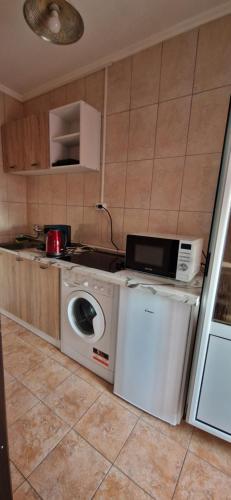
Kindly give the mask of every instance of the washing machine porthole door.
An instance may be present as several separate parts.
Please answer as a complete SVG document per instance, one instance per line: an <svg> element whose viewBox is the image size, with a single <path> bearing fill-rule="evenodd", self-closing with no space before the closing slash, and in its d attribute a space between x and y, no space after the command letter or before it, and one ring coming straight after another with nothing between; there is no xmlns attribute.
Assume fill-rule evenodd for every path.
<svg viewBox="0 0 231 500"><path fill-rule="evenodd" d="M87 342L94 342L98 340L103 336L105 328L105 320L104 315L102 309L100 305L92 295L88 293L83 291L79 291L74 294L69 300L67 308L68 320L76 334L83 338Z"/></svg>

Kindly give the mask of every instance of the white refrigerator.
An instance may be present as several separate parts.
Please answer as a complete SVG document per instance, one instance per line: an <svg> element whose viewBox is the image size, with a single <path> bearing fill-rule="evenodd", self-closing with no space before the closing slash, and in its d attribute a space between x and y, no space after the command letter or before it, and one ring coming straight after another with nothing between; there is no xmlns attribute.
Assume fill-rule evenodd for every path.
<svg viewBox="0 0 231 500"><path fill-rule="evenodd" d="M188 396L187 421L193 425L225 440L231 443L231 219L230 215L231 207L231 114L229 110L219 178L208 250L206 272L202 294L198 322L197 335Z"/></svg>

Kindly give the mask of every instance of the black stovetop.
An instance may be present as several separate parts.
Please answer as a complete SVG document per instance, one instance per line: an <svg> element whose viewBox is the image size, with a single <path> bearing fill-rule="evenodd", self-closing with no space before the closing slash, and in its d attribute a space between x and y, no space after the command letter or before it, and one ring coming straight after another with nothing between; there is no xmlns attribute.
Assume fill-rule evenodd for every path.
<svg viewBox="0 0 231 500"><path fill-rule="evenodd" d="M69 255L62 256L61 259L72 263L81 265L114 273L114 272L119 271L125 268L125 256L121 255L121 254L91 249L87 249L82 251L81 253L72 253Z"/></svg>

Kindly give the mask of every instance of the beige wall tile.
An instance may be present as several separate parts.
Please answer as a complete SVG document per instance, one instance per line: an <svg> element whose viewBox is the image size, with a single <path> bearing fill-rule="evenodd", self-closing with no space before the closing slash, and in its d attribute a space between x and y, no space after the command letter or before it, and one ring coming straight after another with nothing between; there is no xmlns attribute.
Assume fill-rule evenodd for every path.
<svg viewBox="0 0 231 500"><path fill-rule="evenodd" d="M129 142L128 155L128 160L137 160L153 158L154 152L155 134L157 114L157 105L153 105L131 111L130 116Z"/></svg>
<svg viewBox="0 0 231 500"><path fill-rule="evenodd" d="M131 100L131 107L134 108L143 106L153 104L158 102L161 58L161 44L159 44L142 51L136 54L132 57L132 77Z"/></svg>
<svg viewBox="0 0 231 500"><path fill-rule="evenodd" d="M132 233L143 232L147 231L148 225L148 220L149 212L148 210L140 209L125 209L124 212L124 222L123 233L126 234Z"/></svg>
<svg viewBox="0 0 231 500"><path fill-rule="evenodd" d="M7 202L0 202L0 233L4 233L8 231L10 229L9 226L9 211L8 209L9 207Z"/></svg>
<svg viewBox="0 0 231 500"><path fill-rule="evenodd" d="M180 211L179 216L177 234L196 236L204 238L204 248L206 251L210 229L211 221L211 214L206 212L186 212Z"/></svg>
<svg viewBox="0 0 231 500"><path fill-rule="evenodd" d="M180 205L180 200L184 166L184 157L176 157L178 158L156 159L154 162L154 166L152 186L151 205L150 205L152 209L167 210L178 210Z"/></svg>
<svg viewBox="0 0 231 500"><path fill-rule="evenodd" d="M226 16L209 23L200 28L199 37L194 89L196 92L222 86L229 85L231 82L231 66L227 62L231 60L231 15Z"/></svg>
<svg viewBox="0 0 231 500"><path fill-rule="evenodd" d="M213 207L217 182L220 163L220 154L214 154L210 155L205 155L186 157L186 161L184 175L180 209L187 211L202 211L209 212L213 210Z"/></svg>
<svg viewBox="0 0 231 500"><path fill-rule="evenodd" d="M94 73L85 78L86 86L86 101L91 105L101 112L103 112L104 102L104 70L102 70Z"/></svg>
<svg viewBox="0 0 231 500"><path fill-rule="evenodd" d="M23 232L26 230L27 226L27 207L26 203L9 203L9 228L11 232L17 231L16 232L18 233Z"/></svg>
<svg viewBox="0 0 231 500"><path fill-rule="evenodd" d="M7 178L7 193L8 201L11 202L21 202L26 203L27 199L27 182L26 178L22 176L12 175L8 175Z"/></svg>
<svg viewBox="0 0 231 500"><path fill-rule="evenodd" d="M66 85L66 104L81 100L85 100L85 81L83 77L82 79L76 80Z"/></svg>
<svg viewBox="0 0 231 500"><path fill-rule="evenodd" d="M125 201L125 208L149 208L150 202L151 188L153 168L153 160L142 160L144 161L129 162L127 168L126 192Z"/></svg>
<svg viewBox="0 0 231 500"><path fill-rule="evenodd" d="M28 203L38 203L39 195L39 177L37 176L28 176L27 179L27 199Z"/></svg>
<svg viewBox="0 0 231 500"><path fill-rule="evenodd" d="M38 176L38 203L45 204L51 204L52 202L52 196L51 179L51 175L41 175L43 176Z"/></svg>
<svg viewBox="0 0 231 500"><path fill-rule="evenodd" d="M40 225L48 224L52 224L52 205L44 204L39 204L38 207L38 219L37 223Z"/></svg>
<svg viewBox="0 0 231 500"><path fill-rule="evenodd" d="M228 499L230 495L231 485L231 479L227 476L206 462L200 459L192 453L188 453L186 458L174 496L174 500L182 500L190 497L193 499L221 499L219 498Z"/></svg>
<svg viewBox="0 0 231 500"><path fill-rule="evenodd" d="M50 182L51 190L51 203L54 204L58 205L62 205L66 204L67 196L67 184L66 175L64 174L56 174L50 176L51 178Z"/></svg>
<svg viewBox="0 0 231 500"><path fill-rule="evenodd" d="M187 95L192 92L193 81L198 33L196 29L195 30L182 34L168 40L163 43L163 50L161 74L160 95L160 102L171 98L175 98Z"/></svg>
<svg viewBox="0 0 231 500"><path fill-rule="evenodd" d="M32 232L32 228L34 224L38 224L39 218L39 205L36 203L29 203L27 206L27 216L28 228L30 232Z"/></svg>
<svg viewBox="0 0 231 500"><path fill-rule="evenodd" d="M67 224L72 226L71 227L72 235L72 240L76 242L80 241L82 237L81 230L82 232L83 218L83 207L72 206L68 206L67 209Z"/></svg>
<svg viewBox="0 0 231 500"><path fill-rule="evenodd" d="M128 142L129 120L129 112L124 112L108 116L107 124L107 129L106 152L106 161L111 163L114 162L122 162L127 160Z"/></svg>
<svg viewBox="0 0 231 500"><path fill-rule="evenodd" d="M193 96L189 132L187 151L188 155L194 154L213 153L221 152L224 138L224 134L229 102L231 87L227 87L198 94Z"/></svg>
<svg viewBox="0 0 231 500"><path fill-rule="evenodd" d="M51 215L52 224L66 224L67 222L67 206L65 205L57 205L53 204L51 207L52 210Z"/></svg>
<svg viewBox="0 0 231 500"><path fill-rule="evenodd" d="M159 105L157 125L156 147L154 156L159 157L180 156L185 155L189 120L191 101L191 97L184 97L177 99L162 103Z"/></svg>
<svg viewBox="0 0 231 500"><path fill-rule="evenodd" d="M81 233L82 242L83 241L86 243L92 243L96 244L101 242L101 219L102 215L100 211L98 211L93 207L84 207L83 218L83 225Z"/></svg>
<svg viewBox="0 0 231 500"><path fill-rule="evenodd" d="M108 103L107 112L111 114L128 110L130 106L131 77L131 57L129 57L113 64L109 67L108 74Z"/></svg>
<svg viewBox="0 0 231 500"><path fill-rule="evenodd" d="M105 177L105 196L104 194L105 202L111 207L124 207L125 194L126 172L126 163L125 163L110 164L106 164Z"/></svg>
<svg viewBox="0 0 231 500"><path fill-rule="evenodd" d="M148 225L148 232L151 233L166 233L175 234L177 231L177 227L178 213L177 211L163 210L150 210Z"/></svg>
<svg viewBox="0 0 231 500"><path fill-rule="evenodd" d="M70 205L74 205L81 206L83 205L84 187L84 174L79 172L80 173L68 174L67 175L67 204Z"/></svg>
<svg viewBox="0 0 231 500"><path fill-rule="evenodd" d="M90 206L95 205L99 201L100 191L100 173L98 172L86 172L88 173L84 173L84 205L86 206Z"/></svg>
<svg viewBox="0 0 231 500"><path fill-rule="evenodd" d="M110 212L112 219L112 227L113 235L112 233L113 240L120 249L122 246L123 226L123 222L124 208L113 208L109 207L108 209ZM111 248L115 248L111 242L111 229L110 220L108 214L103 211L101 214L101 236L103 245Z"/></svg>

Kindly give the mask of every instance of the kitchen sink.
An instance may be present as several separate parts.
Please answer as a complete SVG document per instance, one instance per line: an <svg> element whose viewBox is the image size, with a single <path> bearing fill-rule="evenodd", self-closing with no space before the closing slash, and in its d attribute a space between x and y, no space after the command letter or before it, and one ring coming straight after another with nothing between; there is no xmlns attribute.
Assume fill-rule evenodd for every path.
<svg viewBox="0 0 231 500"><path fill-rule="evenodd" d="M27 249L32 248L43 250L44 248L44 243L41 241L34 241L26 240L24 241L18 242L0 243L0 249L1 247L3 248L14 251L23 250Z"/></svg>

